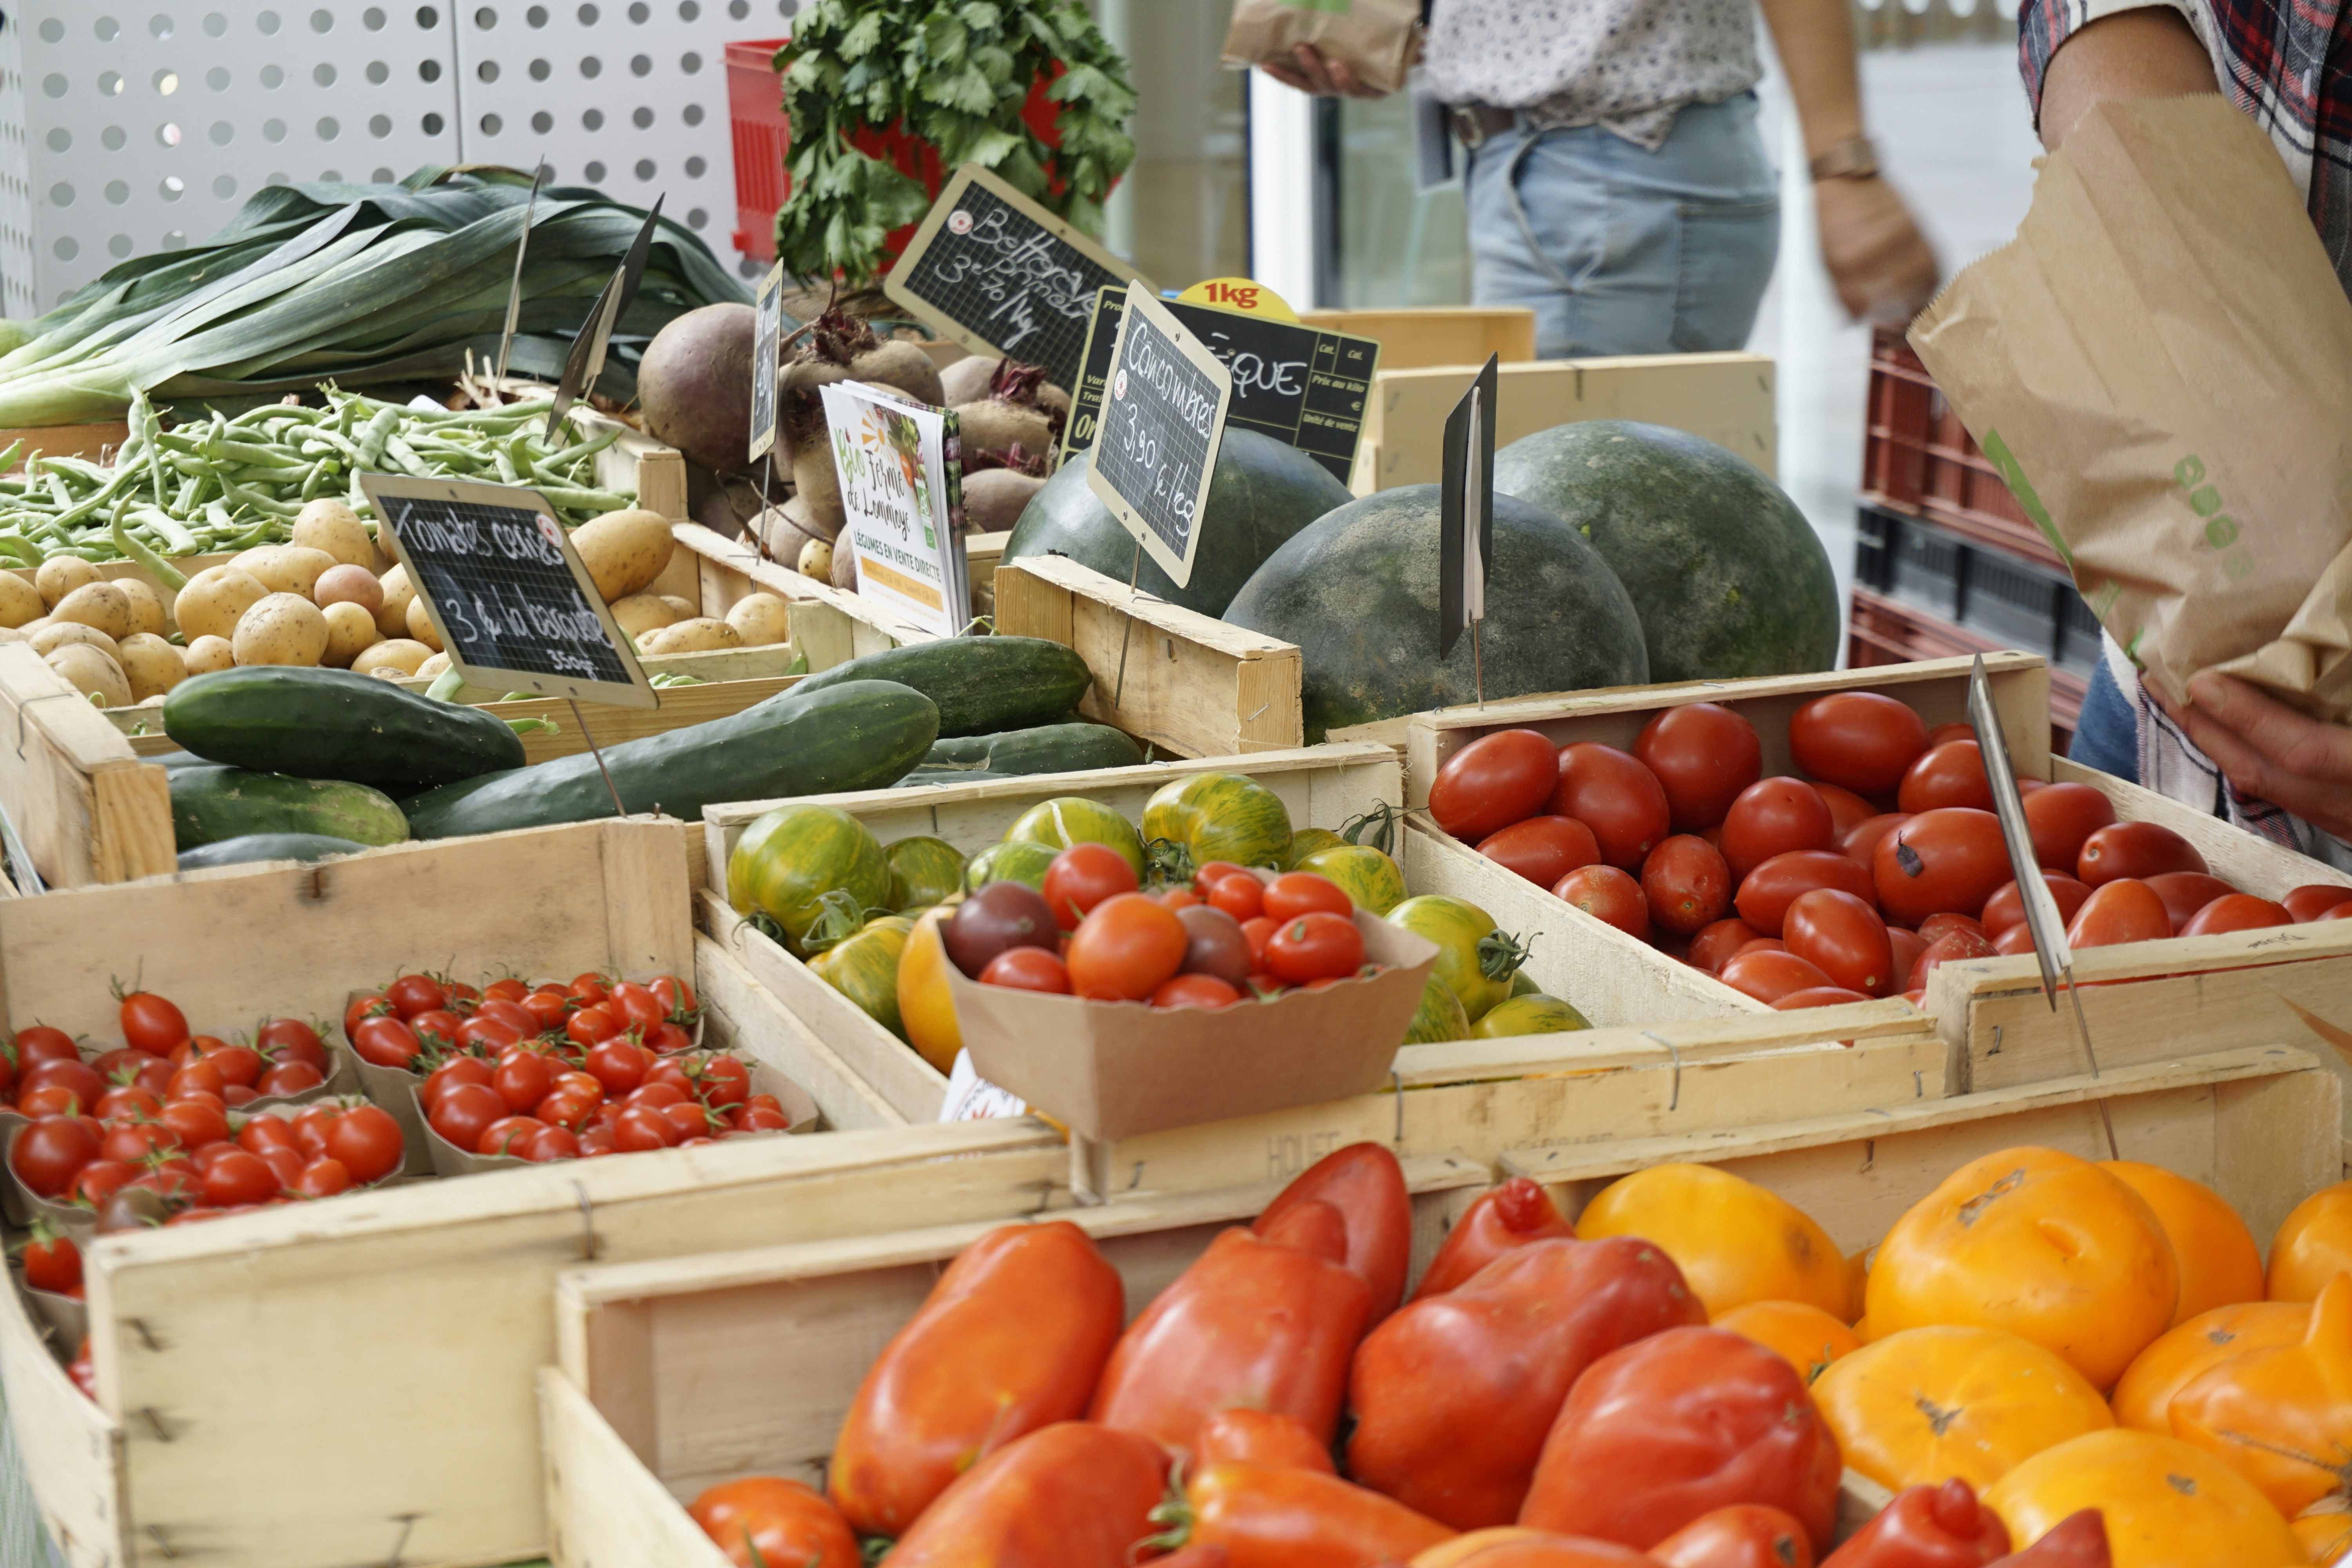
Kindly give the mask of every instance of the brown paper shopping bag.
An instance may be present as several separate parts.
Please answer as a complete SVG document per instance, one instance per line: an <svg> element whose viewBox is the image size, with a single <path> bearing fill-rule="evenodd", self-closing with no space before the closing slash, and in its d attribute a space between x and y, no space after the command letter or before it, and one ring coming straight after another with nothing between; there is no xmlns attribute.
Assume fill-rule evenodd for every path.
<svg viewBox="0 0 2352 1568"><path fill-rule="evenodd" d="M1358 79L1378 89L1392 93L1404 88L1407 72L1418 57L1421 43L1420 0L1236 0L1222 51L1223 64L1236 69L1287 61L1296 47L1305 44L1346 65Z"/></svg>
<svg viewBox="0 0 2352 1568"><path fill-rule="evenodd" d="M2158 693L2183 704L2189 677L2214 668L2251 680L2315 716L2341 721L2352 703L2352 308L2282 163L2263 132L2218 95L2105 104L2089 112L2043 165L2017 240L1964 270L1911 329L1910 342L2028 513L2070 566L2083 596Z"/></svg>

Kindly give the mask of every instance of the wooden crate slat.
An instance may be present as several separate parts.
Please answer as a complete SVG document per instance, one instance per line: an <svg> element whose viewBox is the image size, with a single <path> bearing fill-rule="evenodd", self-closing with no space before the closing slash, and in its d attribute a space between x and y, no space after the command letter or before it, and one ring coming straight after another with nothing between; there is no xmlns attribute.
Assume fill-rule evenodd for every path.
<svg viewBox="0 0 2352 1568"><path fill-rule="evenodd" d="M23 643L0 645L0 801L46 883L71 888L157 875L175 869L176 857L164 769L142 761L111 722Z"/></svg>

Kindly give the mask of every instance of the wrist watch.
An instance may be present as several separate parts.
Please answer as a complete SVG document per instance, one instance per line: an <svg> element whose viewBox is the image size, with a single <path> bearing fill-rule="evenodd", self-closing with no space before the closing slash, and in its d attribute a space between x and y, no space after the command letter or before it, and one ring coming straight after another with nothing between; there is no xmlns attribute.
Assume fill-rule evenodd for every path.
<svg viewBox="0 0 2352 1568"><path fill-rule="evenodd" d="M1856 135L1840 141L1810 161L1811 178L1816 183L1831 179L1866 179L1875 177L1880 170L1874 144L1867 136Z"/></svg>

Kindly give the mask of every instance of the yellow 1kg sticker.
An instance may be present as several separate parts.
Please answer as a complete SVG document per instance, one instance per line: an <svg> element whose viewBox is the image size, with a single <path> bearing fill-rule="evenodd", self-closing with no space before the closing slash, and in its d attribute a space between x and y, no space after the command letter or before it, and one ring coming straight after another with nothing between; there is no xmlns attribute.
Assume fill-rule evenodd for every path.
<svg viewBox="0 0 2352 1568"><path fill-rule="evenodd" d="M1262 316L1295 324L1299 319L1283 299L1272 289L1248 278L1215 278L1193 285L1176 297L1181 301Z"/></svg>

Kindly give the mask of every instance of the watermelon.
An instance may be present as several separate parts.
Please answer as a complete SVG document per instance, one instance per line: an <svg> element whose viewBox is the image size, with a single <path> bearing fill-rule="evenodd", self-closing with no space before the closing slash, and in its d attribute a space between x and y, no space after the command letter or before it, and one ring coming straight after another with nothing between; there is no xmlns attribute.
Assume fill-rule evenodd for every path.
<svg viewBox="0 0 2352 1568"><path fill-rule="evenodd" d="M1307 525L1351 500L1348 490L1330 473L1296 449L1254 430L1227 426L1203 510L1202 535L1189 584L1181 588L1146 554L1142 559L1136 586L1161 599L1212 616L1220 616L1239 588L1274 551ZM1124 584L1136 570L1136 541L1087 486L1087 455L1076 455L1028 502L1007 541L1003 561L1057 552Z"/></svg>
<svg viewBox="0 0 2352 1568"><path fill-rule="evenodd" d="M1440 488L1421 484L1364 497L1326 516L1274 552L1227 607L1224 620L1300 646L1307 739L1318 743L1328 731L1477 700L1473 637L1462 634L1447 659L1438 659ZM1645 683L1649 676L1642 626L1624 589L1601 556L1556 517L1529 503L1497 494L1482 640L1485 694L1491 699Z"/></svg>
<svg viewBox="0 0 2352 1568"><path fill-rule="evenodd" d="M1592 421L1556 426L1514 442L1496 454L1495 487L1554 512L1590 542L1622 581L1645 628L1651 680L1673 682L1804 673L1835 667L1843 622L1832 564L1811 526L1785 492L1758 468L1711 441L1664 426L1624 421Z"/></svg>

